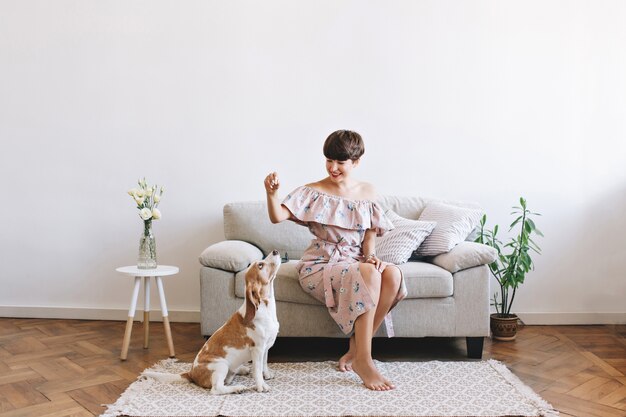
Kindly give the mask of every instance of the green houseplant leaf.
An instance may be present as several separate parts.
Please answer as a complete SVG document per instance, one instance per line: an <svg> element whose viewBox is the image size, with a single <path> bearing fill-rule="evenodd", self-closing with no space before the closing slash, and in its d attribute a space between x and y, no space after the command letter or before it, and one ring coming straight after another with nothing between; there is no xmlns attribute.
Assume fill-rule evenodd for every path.
<svg viewBox="0 0 626 417"><path fill-rule="evenodd" d="M511 214L516 216L510 226L509 231L516 230L515 235L503 246L501 241L496 238L500 226L495 225L492 230L486 229L487 219L486 213L480 221L480 231L475 241L493 247L498 253L497 259L489 265L490 270L500 287L500 293L494 293L493 304L499 317L509 317L517 289L524 281L527 273L534 269L534 264L530 255L531 251L537 254L541 254L541 250L537 243L531 239L531 235L544 236L537 228L532 216L540 216L540 214L528 210L526 198L520 197L519 202L521 206L514 206ZM508 252L503 253L503 247Z"/></svg>

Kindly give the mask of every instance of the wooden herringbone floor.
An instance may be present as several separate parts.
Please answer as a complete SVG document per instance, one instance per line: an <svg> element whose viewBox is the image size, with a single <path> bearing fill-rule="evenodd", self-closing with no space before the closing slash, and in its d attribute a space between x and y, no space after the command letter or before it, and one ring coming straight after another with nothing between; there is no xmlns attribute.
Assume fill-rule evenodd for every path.
<svg viewBox="0 0 626 417"><path fill-rule="evenodd" d="M168 353L161 323L151 323L151 344L149 349L143 349L141 324L136 323L127 362L121 362L119 358L125 322L0 318L0 417L29 416L97 416L105 409L101 404L113 403L143 369L166 357ZM484 359L493 358L503 361L519 377L559 410L562 416L591 416L626 417L626 326L527 326L521 329L516 342L485 342ZM464 339L376 339L374 349L376 358L382 360L465 360ZM343 340L280 339L270 353L271 361L335 360L346 345ZM200 334L199 323L172 323L172 330L177 356L181 361L191 361L204 342Z"/></svg>

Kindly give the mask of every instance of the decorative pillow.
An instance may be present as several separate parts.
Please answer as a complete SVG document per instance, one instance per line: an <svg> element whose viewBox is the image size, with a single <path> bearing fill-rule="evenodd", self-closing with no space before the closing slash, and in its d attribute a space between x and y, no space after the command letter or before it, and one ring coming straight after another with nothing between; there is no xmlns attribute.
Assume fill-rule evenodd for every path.
<svg viewBox="0 0 626 417"><path fill-rule="evenodd" d="M199 258L200 263L205 266L233 272L238 272L248 267L251 263L263 259L263 253L255 246L247 242L236 240L226 240L212 245L206 248L202 253Z"/></svg>
<svg viewBox="0 0 626 417"><path fill-rule="evenodd" d="M497 256L496 249L486 245L478 243L465 241L460 243L448 252L437 256L432 259L432 263L454 274L459 271L481 265L489 264L496 260Z"/></svg>
<svg viewBox="0 0 626 417"><path fill-rule="evenodd" d="M406 262L415 250L433 230L437 226L435 222L412 220L401 217L389 209L385 214L395 228L389 231L382 236L376 238L375 245L378 258L383 261L398 265Z"/></svg>
<svg viewBox="0 0 626 417"><path fill-rule="evenodd" d="M420 221L433 221L438 224L433 231L424 241L415 254L419 256L434 256L448 252L459 243L465 240L478 224L483 213L481 209L460 207L442 203L431 203L425 207L419 218Z"/></svg>

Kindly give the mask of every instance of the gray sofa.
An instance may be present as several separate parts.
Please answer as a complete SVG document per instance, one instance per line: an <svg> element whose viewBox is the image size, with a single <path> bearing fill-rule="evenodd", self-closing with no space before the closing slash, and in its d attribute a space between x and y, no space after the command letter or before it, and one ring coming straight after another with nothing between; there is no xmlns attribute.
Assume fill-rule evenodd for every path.
<svg viewBox="0 0 626 417"><path fill-rule="evenodd" d="M201 313L201 333L206 336L211 335L241 306L244 296L244 274L249 264L260 259L270 251L276 249L289 260L281 265L275 283L275 294L280 331L279 337L346 337L331 318L324 305L304 292L299 285L296 264L313 237L307 228L288 221L275 225L269 221L265 202L227 203L224 208L224 229L226 240L210 246L200 255ZM489 272L487 264L495 259L495 253L490 247L467 241L459 244L448 253L429 259L408 262L400 266L406 281L408 296L392 310L395 337L466 337L469 358L481 358L484 337L489 335ZM388 197L378 200L383 208L392 210L404 218L417 219L427 203L438 200L408 197ZM476 208L477 204L445 201L450 204ZM386 336L383 325L376 337Z"/></svg>

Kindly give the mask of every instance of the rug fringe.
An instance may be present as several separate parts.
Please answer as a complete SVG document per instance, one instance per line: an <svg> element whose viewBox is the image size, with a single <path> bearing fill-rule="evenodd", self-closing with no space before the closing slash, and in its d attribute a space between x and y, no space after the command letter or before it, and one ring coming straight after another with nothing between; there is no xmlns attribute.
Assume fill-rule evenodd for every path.
<svg viewBox="0 0 626 417"><path fill-rule="evenodd" d="M128 405L133 398L141 394L153 385L155 381L154 379L144 377L144 373L147 371L154 371L165 370L167 366L177 362L177 358L171 358L169 359L161 360L151 367L146 369L138 376L136 381L129 386L122 394L114 404L105 405L107 408L104 413L99 416L102 417L117 417L123 415L127 415L129 412Z"/></svg>
<svg viewBox="0 0 626 417"><path fill-rule="evenodd" d="M142 373L143 375L143 372L148 371L163 372L167 370L167 368L174 364L178 362L178 358L169 358L160 361L155 364L151 367L147 369L145 369Z"/></svg>
<svg viewBox="0 0 626 417"><path fill-rule="evenodd" d="M99 417L116 417L121 415L125 415L129 413L128 406L131 400L145 391L154 384L154 379L144 378L140 377L128 387L114 404L109 404L105 412Z"/></svg>
<svg viewBox="0 0 626 417"><path fill-rule="evenodd" d="M541 414L542 417L558 417L559 413L553 406L542 398L508 369L506 365L496 360L491 359L486 362L495 370L522 395L536 406Z"/></svg>

